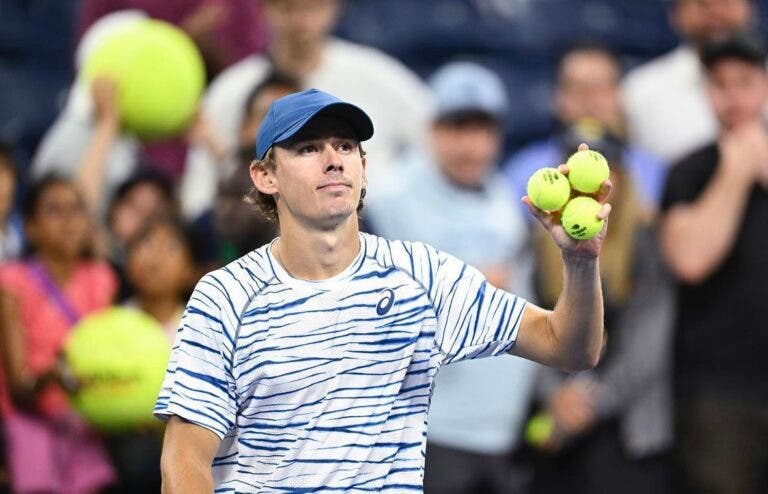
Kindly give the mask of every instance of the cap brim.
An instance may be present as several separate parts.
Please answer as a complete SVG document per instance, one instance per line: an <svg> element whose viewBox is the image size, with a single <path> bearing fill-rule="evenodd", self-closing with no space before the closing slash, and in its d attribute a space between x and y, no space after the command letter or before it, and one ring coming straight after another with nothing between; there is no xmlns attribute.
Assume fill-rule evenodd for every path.
<svg viewBox="0 0 768 494"><path fill-rule="evenodd" d="M337 117L350 125L358 141L365 141L371 138L374 132L372 121L364 111L358 107L349 103L341 102L337 102L325 106L309 114L304 118L298 121L275 140L275 145L284 142L294 137L314 118L321 115Z"/></svg>

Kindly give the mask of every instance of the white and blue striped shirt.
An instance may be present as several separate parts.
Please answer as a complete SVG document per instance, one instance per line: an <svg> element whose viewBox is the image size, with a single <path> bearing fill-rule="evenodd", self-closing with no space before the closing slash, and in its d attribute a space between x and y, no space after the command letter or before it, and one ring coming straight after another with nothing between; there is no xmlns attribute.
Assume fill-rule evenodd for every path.
<svg viewBox="0 0 768 494"><path fill-rule="evenodd" d="M361 252L349 268L332 279L314 282L294 279L274 260L267 245L205 276L198 284L186 309L155 410L160 419L175 415L213 431L223 439L212 466L216 492L283 493L412 491L421 492L426 438L426 419L434 377L442 365L461 360L503 354L513 347L526 301L489 285L478 271L451 256L422 243L396 242L360 233Z"/></svg>

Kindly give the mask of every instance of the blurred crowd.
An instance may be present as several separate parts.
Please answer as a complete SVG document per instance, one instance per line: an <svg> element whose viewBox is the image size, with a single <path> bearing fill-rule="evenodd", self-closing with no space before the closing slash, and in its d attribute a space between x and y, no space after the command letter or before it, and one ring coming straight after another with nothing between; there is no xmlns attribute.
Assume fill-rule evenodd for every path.
<svg viewBox="0 0 768 494"><path fill-rule="evenodd" d="M583 142L604 154L611 165L613 213L599 265L604 286L606 346L595 370L566 374L511 357L464 362L439 371L430 411L425 480L426 493L768 493L768 313L768 121L768 61L761 19L767 3L751 0L581 1L577 0L105 0L0 2L0 112L0 493L159 492L160 427L99 435L74 412L63 387L59 356L71 328L86 314L114 305L138 308L158 320L172 343L191 290L203 274L235 260L279 235L279 227L253 207L249 170L257 131L272 100L314 86L361 106L373 119L376 134L367 146L369 186L361 214L365 230L393 239L425 241L478 267L492 283L551 309L557 301L563 277L558 249L521 204L528 178L537 168L561 164ZM118 80L97 76L86 86L75 82L89 48L88 38L138 16L160 19L180 27L196 44L205 63L207 86L196 116L181 133L159 141L139 138L120 127Z"/></svg>

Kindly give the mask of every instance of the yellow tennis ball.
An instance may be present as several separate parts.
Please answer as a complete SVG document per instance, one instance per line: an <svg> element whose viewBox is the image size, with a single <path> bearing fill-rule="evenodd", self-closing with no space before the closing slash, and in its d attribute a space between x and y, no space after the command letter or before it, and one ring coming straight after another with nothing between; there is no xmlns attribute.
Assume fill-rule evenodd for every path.
<svg viewBox="0 0 768 494"><path fill-rule="evenodd" d="M570 156L566 163L569 168L568 177L570 184L573 189L583 193L594 193L598 192L603 182L609 178L610 169L607 162L603 155L596 151L592 150L579 151Z"/></svg>
<svg viewBox="0 0 768 494"><path fill-rule="evenodd" d="M534 173L529 179L527 185L527 194L533 204L540 209L547 211L552 211L561 209L569 199L571 191L568 180L565 176L555 168L541 168Z"/></svg>
<svg viewBox="0 0 768 494"><path fill-rule="evenodd" d="M170 353L170 345L160 324L152 317L136 309L113 307L85 317L74 327L65 345L65 362L79 384L78 390L71 396L72 405L88 422L100 430L117 431L154 424L152 411L161 386Z"/></svg>
<svg viewBox="0 0 768 494"><path fill-rule="evenodd" d="M561 219L562 226L571 237L578 240L586 240L591 238L598 234L603 228L604 220L597 217L603 206L591 197L582 196L574 198L566 204L562 212Z"/></svg>
<svg viewBox="0 0 768 494"><path fill-rule="evenodd" d="M116 29L96 46L85 62L81 81L89 85L95 76L104 75L114 78L118 85L118 106L122 125L124 129L146 139L156 139L175 135L184 130L194 115L205 84L205 71L202 57L190 37L177 27L161 21L148 19L129 23Z"/></svg>
<svg viewBox="0 0 768 494"><path fill-rule="evenodd" d="M544 444L549 440L553 433L555 428L555 422L551 415L543 413L539 413L530 419L526 425L524 432L524 436L527 443L536 446L540 446Z"/></svg>

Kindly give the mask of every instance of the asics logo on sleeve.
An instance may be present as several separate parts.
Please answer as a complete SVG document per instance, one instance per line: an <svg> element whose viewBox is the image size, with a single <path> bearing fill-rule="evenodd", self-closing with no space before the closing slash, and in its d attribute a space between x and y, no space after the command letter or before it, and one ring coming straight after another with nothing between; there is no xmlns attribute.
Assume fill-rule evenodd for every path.
<svg viewBox="0 0 768 494"><path fill-rule="evenodd" d="M393 290L389 289L384 289L379 294L381 297L379 301L376 306L376 311L378 315L382 316L388 313L393 305L394 301L394 294Z"/></svg>

